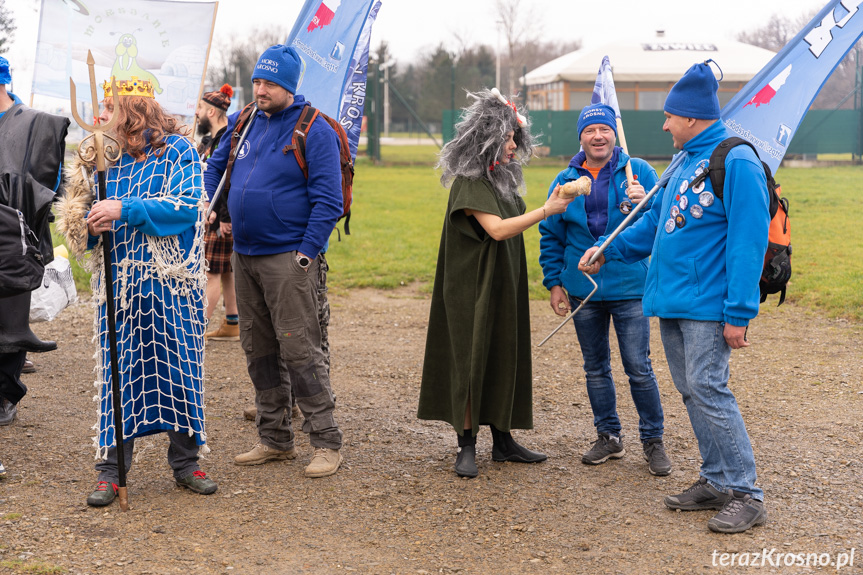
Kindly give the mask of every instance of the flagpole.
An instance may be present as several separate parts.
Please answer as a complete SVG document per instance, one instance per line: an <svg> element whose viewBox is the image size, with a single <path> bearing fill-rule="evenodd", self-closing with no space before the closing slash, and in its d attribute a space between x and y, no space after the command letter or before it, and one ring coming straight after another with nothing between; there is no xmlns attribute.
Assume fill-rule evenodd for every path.
<svg viewBox="0 0 863 575"><path fill-rule="evenodd" d="M217 0L214 4L213 14L211 28L205 60L200 84L196 102L196 107L201 99L206 79L209 57L211 48L219 2ZM194 114L194 118L190 139L194 139L196 135L197 114Z"/></svg>
<svg viewBox="0 0 863 575"><path fill-rule="evenodd" d="M601 103L607 105L613 109L615 114L617 136L620 142L621 147L626 154L629 155L627 146L618 102L614 85L613 74L609 58L606 54L603 58L600 65L591 100L591 104ZM632 186L635 179L633 173L630 160L628 160L625 166L625 170L627 182L627 187Z"/></svg>
<svg viewBox="0 0 863 575"><path fill-rule="evenodd" d="M623 128L622 119L617 115L616 120L618 138L620 141L621 147L626 154L629 155ZM628 186L632 186L634 179L630 160L627 160L625 170Z"/></svg>

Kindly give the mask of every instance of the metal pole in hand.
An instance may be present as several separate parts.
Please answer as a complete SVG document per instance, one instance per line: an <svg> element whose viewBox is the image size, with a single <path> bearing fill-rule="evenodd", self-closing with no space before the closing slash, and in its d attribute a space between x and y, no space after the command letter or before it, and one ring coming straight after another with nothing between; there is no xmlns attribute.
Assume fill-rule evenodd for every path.
<svg viewBox="0 0 863 575"><path fill-rule="evenodd" d="M118 472L118 497L121 511L129 510L126 482L125 457L124 451L122 401L119 377L115 306L112 271L112 235L110 231L104 231L101 235L103 250L106 304L106 317L109 334L109 349L111 368L111 385L113 400L112 408L114 418L115 438ZM95 163L98 180L98 198L101 202L107 198L106 183L106 151L111 161L116 161L120 155L120 147L116 140L104 134L115 126L118 115L114 114L109 122L102 125L94 118L94 124L89 124L83 121L77 112L76 89L74 81L70 78L71 109L76 122L85 130L92 133L79 144L79 154L86 163ZM98 102L94 67L95 63L92 55L89 51L87 61L89 70L93 110L94 116L98 110ZM119 97L115 79L112 77L112 93L115 99ZM105 139L110 140L106 150Z"/></svg>
<svg viewBox="0 0 863 575"><path fill-rule="evenodd" d="M636 215L648 202L648 200L654 196L658 190L664 187L676 169L686 156L685 152L676 154L658 182L632 210L621 223L603 242L596 251L592 254L587 263L588 266L593 265L611 242L619 235L622 230L626 228ZM598 286L594 280L586 272L582 272L587 279L593 284L594 288L575 310L570 313L552 332L536 346L540 347L553 336L587 303L597 290Z"/></svg>
<svg viewBox="0 0 863 575"><path fill-rule="evenodd" d="M248 134L252 124L256 117L256 113L258 109L256 103L252 107L251 113L237 144L229 154L229 161L238 154ZM227 173L227 168L226 168L216 189L206 211L204 218L205 223L209 221L209 217L215 207L224 187Z"/></svg>

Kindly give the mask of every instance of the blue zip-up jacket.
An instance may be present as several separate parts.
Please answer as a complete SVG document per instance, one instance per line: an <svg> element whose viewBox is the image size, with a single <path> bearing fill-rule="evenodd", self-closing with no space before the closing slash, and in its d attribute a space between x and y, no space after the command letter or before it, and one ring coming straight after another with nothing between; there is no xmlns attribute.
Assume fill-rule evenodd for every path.
<svg viewBox="0 0 863 575"><path fill-rule="evenodd" d="M313 122L307 136L305 154L310 178L305 178L292 151L285 148L292 145L293 131L302 109L307 103L302 95L295 95L293 105L269 117L259 110L247 138L238 154L231 173L231 184L227 204L231 219L234 251L244 255L272 255L296 250L313 258L321 252L342 213L341 179L339 145L336 132L320 117ZM230 146L222 144L218 147L208 161L203 180L208 197L212 198L227 164ZM229 138L240 112L230 115L225 137Z"/></svg>
<svg viewBox="0 0 863 575"><path fill-rule="evenodd" d="M551 216L540 223L540 262L544 275L543 284L548 289L558 285L563 286L570 296L584 299L594 287L578 269L579 259L588 248L594 245L597 238L590 230L591 213L599 211L595 205L588 206L588 202L604 198L606 222L601 233L609 234L620 225L628 213L621 212L621 203L628 201L625 168L627 161L631 161L633 172L639 182L647 191L651 190L657 181L656 171L644 160L629 157L620 147L615 147L611 159L599 173L597 181L593 182L591 195L576 197L569 205L564 213ZM598 289L591 301L616 301L642 298L647 270L647 259L643 258L632 263L607 262L593 278L597 283ZM586 158L583 151L574 157L567 168L560 172L550 185L549 196L557 185L575 180L584 175L593 178L589 172L581 167ZM640 219L649 209L652 199L635 217Z"/></svg>
<svg viewBox="0 0 863 575"><path fill-rule="evenodd" d="M603 252L607 260L637 261L651 254L643 302L644 314L649 316L723 322L736 326L745 326L758 314L760 294L758 285L768 241L769 212L766 179L760 160L748 146L739 146L732 149L726 159L726 176L722 202L714 196L710 179L705 179L703 190L689 189L688 185L696 176L697 170L706 168L710 155L720 142L733 134L718 120L683 146L687 156L674 173L647 215L619 235ZM674 223L673 206L677 207L684 219L682 228ZM684 196L685 209L679 207Z"/></svg>

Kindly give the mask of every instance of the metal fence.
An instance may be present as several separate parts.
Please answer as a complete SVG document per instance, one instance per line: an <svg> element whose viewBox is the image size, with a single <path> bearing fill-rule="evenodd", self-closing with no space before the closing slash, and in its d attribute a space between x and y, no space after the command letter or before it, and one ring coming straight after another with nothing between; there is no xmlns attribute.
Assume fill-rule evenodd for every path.
<svg viewBox="0 0 863 575"><path fill-rule="evenodd" d="M863 139L862 134L863 110L809 110L793 138L786 154L851 154L858 159L863 154ZM675 152L670 135L662 132L664 116L662 111L625 111L621 112L628 150L632 156L646 158L670 158ZM541 145L547 148L548 155L571 157L580 150L576 130L578 111L555 111L541 110L530 112L533 133L540 134ZM453 110L445 110L443 114L442 129L444 140L448 141L452 138L454 125L459 119L453 116Z"/></svg>

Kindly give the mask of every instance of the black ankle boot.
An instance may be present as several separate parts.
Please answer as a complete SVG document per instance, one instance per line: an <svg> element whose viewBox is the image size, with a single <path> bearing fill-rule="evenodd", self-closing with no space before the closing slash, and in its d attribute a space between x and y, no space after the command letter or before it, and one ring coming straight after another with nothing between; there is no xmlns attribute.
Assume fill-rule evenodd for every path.
<svg viewBox="0 0 863 575"><path fill-rule="evenodd" d="M455 470L458 476L472 478L478 476L478 470L475 461L476 449L475 451L476 437L472 433L472 429L465 429L463 435L458 437L459 450L457 456L455 466Z"/></svg>
<svg viewBox="0 0 863 575"><path fill-rule="evenodd" d="M493 460L499 462L506 461L526 463L532 463L544 461L548 458L546 454L532 451L516 443L510 432L501 432L491 425L491 429L493 440L493 445L492 456Z"/></svg>
<svg viewBox="0 0 863 575"><path fill-rule="evenodd" d="M57 346L55 341L42 341L29 329L29 315L31 299L31 292L26 292L18 295L2 298L2 305L0 305L0 353L10 353L20 351L43 352L55 350Z"/></svg>

